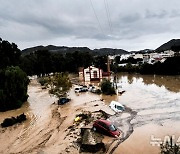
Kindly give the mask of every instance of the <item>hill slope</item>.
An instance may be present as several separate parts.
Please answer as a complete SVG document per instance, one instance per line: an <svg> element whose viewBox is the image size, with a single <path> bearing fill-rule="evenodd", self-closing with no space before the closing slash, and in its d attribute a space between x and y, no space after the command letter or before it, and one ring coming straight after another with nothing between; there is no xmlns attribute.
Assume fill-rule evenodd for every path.
<svg viewBox="0 0 180 154"><path fill-rule="evenodd" d="M180 39L173 39L171 40L166 43L165 43L156 49L157 52L160 52L168 50L174 50L175 51L180 49Z"/></svg>
<svg viewBox="0 0 180 154"><path fill-rule="evenodd" d="M109 55L124 54L128 54L128 51L126 51L122 49L118 49L106 48L96 49L92 50L86 47L74 47L58 46L49 45L47 46L38 46L29 48L22 50L22 54L24 55L29 54L32 52L34 52L38 50L49 50L51 52L58 52L62 54L71 53L76 51L83 52L88 52L94 55Z"/></svg>

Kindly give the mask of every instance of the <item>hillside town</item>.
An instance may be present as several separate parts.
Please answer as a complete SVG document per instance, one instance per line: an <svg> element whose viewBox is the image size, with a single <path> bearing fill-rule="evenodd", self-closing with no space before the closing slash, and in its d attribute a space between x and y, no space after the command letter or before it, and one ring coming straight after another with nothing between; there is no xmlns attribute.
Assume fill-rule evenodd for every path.
<svg viewBox="0 0 180 154"><path fill-rule="evenodd" d="M161 53L154 51L141 53L137 52L130 53L132 52L128 53L130 54L125 54L119 55L109 56L110 59L113 60L115 59L115 57L119 56L119 61L126 60L129 58L139 59L139 63L135 65L146 63L151 64L155 64L153 63L159 62L163 63L168 57L173 57L179 55L180 55L180 50L179 52L175 52L171 50L165 50L167 51L159 52ZM117 64L120 66L124 66L128 63L120 63L122 64Z"/></svg>

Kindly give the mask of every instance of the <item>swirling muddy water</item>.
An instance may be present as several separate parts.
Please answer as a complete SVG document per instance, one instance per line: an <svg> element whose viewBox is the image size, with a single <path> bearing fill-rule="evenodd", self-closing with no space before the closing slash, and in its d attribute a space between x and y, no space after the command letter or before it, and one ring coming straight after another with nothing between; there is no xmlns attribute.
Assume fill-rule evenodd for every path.
<svg viewBox="0 0 180 154"><path fill-rule="evenodd" d="M77 96L71 88L68 94L72 101L60 108L59 108L61 115L67 117L66 121L62 125L61 129L65 130L73 120L76 112L84 109L88 110L92 110L99 107L93 105L101 99L103 99L106 106L101 107L105 109L108 108L109 103L113 100L119 101L121 103L126 106L125 112L110 117L109 119L122 131L122 135L120 139L115 141L110 147L108 151L109 153L122 154L152 154L159 153L159 147L155 144L153 147L153 139L157 138L163 141L164 137L174 135L176 141L180 135L179 131L180 127L180 76L168 76L136 75L118 74L118 87L122 87L126 92L118 96L110 96L98 95L90 93L83 93ZM28 120L22 124L4 129L0 128L0 153L57 153L61 152L61 147L64 150L69 142L63 140L64 133L60 131L57 123L62 123L62 119L57 114L55 119L52 123L52 103L57 102L57 98L48 94L48 90L42 90L39 84L34 79L29 86L28 91L29 96L28 101L19 109L0 113L0 123L5 118L18 115L24 112L28 116ZM92 107L85 105L92 103ZM111 140L107 136L106 141Z"/></svg>
<svg viewBox="0 0 180 154"><path fill-rule="evenodd" d="M51 115L51 112L50 105L58 99L53 96L50 96L47 89L42 92L40 85L39 85L36 80L32 80L28 88L28 96L29 94L28 102L25 102L22 107L18 109L0 113L0 122L2 122L4 118L20 115L20 114L24 113L27 115L27 119L24 123L7 128L3 129L0 129L0 134L1 132L0 139L1 144L0 147L0 153L17 153L22 152L20 153L25 153L24 149L31 146L31 144L37 142L38 145L38 141L34 138L39 135L37 134L44 129L45 124L49 123ZM41 138L41 136L38 137Z"/></svg>
<svg viewBox="0 0 180 154"><path fill-rule="evenodd" d="M123 135L126 140L124 142L123 137L117 144L116 142L115 148L111 150L111 153L120 154L155 154L160 152L159 144L163 142L167 141L170 136L174 136L173 142L176 142L180 135L179 128L180 130L180 76L152 76L128 75L118 74L118 85L122 87L126 92L121 96L117 98L118 101L126 106L133 111L133 115L131 111L126 111L118 116L118 115L113 116L109 119L112 121L120 128L118 129L124 130ZM129 121L129 124L126 122Z"/></svg>

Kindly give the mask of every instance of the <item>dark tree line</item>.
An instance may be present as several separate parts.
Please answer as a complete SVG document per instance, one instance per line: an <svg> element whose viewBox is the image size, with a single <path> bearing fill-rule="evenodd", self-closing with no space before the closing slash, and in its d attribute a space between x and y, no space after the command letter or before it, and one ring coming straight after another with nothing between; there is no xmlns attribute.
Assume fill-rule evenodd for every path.
<svg viewBox="0 0 180 154"><path fill-rule="evenodd" d="M26 101L28 97L27 92L27 86L29 82L29 80L25 72L22 71L19 67L20 63L21 53L16 44L12 43L10 43L7 41L0 39L0 59L1 57L0 64L0 111L4 111L12 109L18 108Z"/></svg>
<svg viewBox="0 0 180 154"><path fill-rule="evenodd" d="M127 63L136 64L139 62L142 62L144 60L140 58L134 59L133 57L129 57L131 58L125 59L120 61L119 64Z"/></svg>
<svg viewBox="0 0 180 154"><path fill-rule="evenodd" d="M152 65L150 64L145 64L140 67L140 70L139 70L141 74L152 74L167 75L180 75L180 56L174 56L176 57L171 57L167 58L165 62L163 63L161 63L159 62Z"/></svg>
<svg viewBox="0 0 180 154"><path fill-rule="evenodd" d="M12 44L7 41L3 40L0 37L0 59L1 57L0 64L0 69L6 68L8 66L13 66L11 65L15 66L19 64L20 59L21 51L20 51L15 43L12 43Z"/></svg>
<svg viewBox="0 0 180 154"><path fill-rule="evenodd" d="M81 67L85 67L85 68L91 65L94 65L101 68L105 71L107 67L106 65L107 61L107 56L97 56L95 57L88 52L83 52L75 51L72 53L67 53L63 55L64 54L58 53L54 53L50 52L47 50L39 50L32 53L31 53L28 55L22 56L21 59L20 67L29 75L34 75L43 76L50 73L59 72L64 72L77 73L80 66Z"/></svg>
<svg viewBox="0 0 180 154"><path fill-rule="evenodd" d="M141 64L137 66L133 66L132 63L129 62L126 66L119 66L116 64L112 66L112 68L114 71L121 72L126 72L133 73L135 72L143 74L150 74L167 75L180 75L180 56L176 56L174 57L170 57L166 59L164 63L158 62L154 64L149 64L147 63Z"/></svg>

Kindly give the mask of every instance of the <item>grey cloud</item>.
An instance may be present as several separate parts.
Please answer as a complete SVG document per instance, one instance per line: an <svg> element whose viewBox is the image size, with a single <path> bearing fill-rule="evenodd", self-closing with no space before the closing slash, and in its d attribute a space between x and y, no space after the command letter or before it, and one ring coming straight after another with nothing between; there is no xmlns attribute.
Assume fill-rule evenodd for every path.
<svg viewBox="0 0 180 154"><path fill-rule="evenodd" d="M121 21L124 23L129 23L130 24L136 22L141 19L141 15L139 13L135 13L133 14L132 14L122 17Z"/></svg>
<svg viewBox="0 0 180 154"><path fill-rule="evenodd" d="M160 18L161 19L166 17L169 16L168 12L165 10L161 10L157 12L153 12L149 10L146 10L146 12L145 17L148 18Z"/></svg>
<svg viewBox="0 0 180 154"><path fill-rule="evenodd" d="M154 0L150 1L138 0L107 0L108 4L110 19L110 23L108 23L107 13L104 4L104 0L92 0L96 15L94 14L93 9L89 0L51 0L53 1L45 0L20 0L16 1L12 0L1 1L0 10L0 31L1 37L13 41L21 46L25 47L24 43L33 46L34 42L47 42L53 43L53 41L65 43L61 45L73 45L77 42L77 46L81 46L82 41L86 45L102 45L106 46L108 42L116 47L122 48L120 47L130 48L128 42L134 42L142 46L146 46L136 42L148 36L153 37L158 37L168 33L166 36L166 40L170 40L174 36L180 35L179 25L180 27L180 13L179 8L180 4L180 0ZM97 15L100 25L98 23L96 16ZM152 41L152 46L156 43ZM119 43L119 41L125 43L123 44ZM124 46L128 43L127 47ZM109 27L110 24L113 27Z"/></svg>

